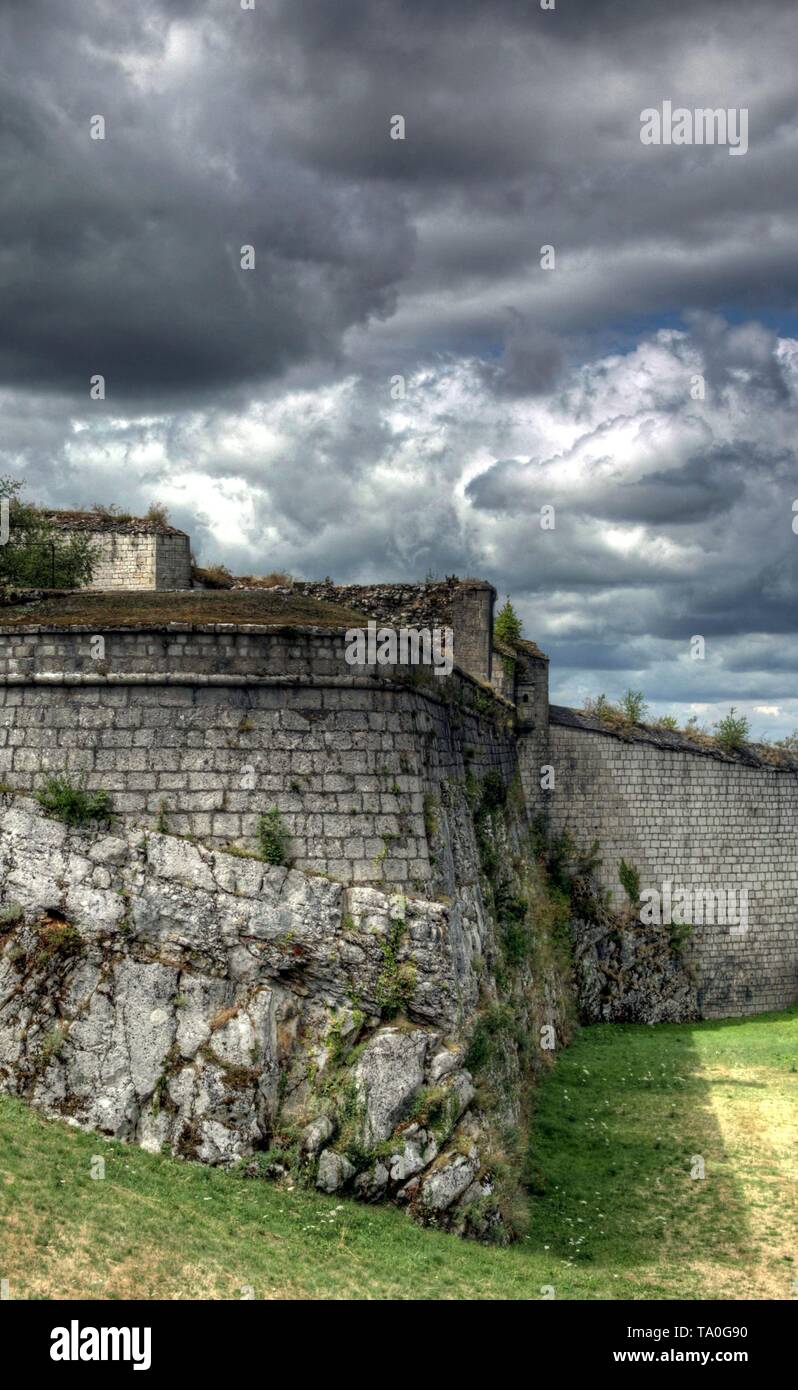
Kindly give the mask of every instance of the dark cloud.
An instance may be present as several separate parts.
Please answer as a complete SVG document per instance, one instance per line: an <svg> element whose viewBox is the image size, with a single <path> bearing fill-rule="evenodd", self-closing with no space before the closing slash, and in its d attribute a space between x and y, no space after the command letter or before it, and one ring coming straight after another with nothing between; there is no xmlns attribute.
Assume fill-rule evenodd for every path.
<svg viewBox="0 0 798 1390"><path fill-rule="evenodd" d="M550 12L531 0L278 0L245 13L236 0L147 0L130 7L99 0L6 0L0 13L0 167L4 209L0 264L0 471L23 474L33 495L62 505L107 500L135 509L159 497L192 535L198 555L244 570L284 569L347 580L478 571L513 593L531 632L551 654L558 697L577 700L601 683L652 683L663 701L712 703L726 696L788 702L797 579L793 502L798 496L794 427L798 381L794 59L798 23L793 0L763 0L754 11L731 0L563 0ZM687 106L748 107L750 151L734 159L724 148L642 146L639 112L666 99ZM711 644L706 667L686 662L690 634L703 633ZM108 400L89 404L87 379L106 375ZM89 118L105 116L107 140L89 140ZM243 244L255 245L256 270L240 270ZM541 506L555 506L556 530L540 529ZM406 139L390 139L391 116L405 117ZM555 246L556 269L541 267L541 246Z"/></svg>

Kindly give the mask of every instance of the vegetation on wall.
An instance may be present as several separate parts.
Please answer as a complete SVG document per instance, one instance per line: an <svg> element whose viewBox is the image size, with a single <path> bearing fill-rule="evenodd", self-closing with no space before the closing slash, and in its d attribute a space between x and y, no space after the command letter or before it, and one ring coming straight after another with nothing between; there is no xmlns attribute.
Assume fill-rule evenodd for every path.
<svg viewBox="0 0 798 1390"><path fill-rule="evenodd" d="M485 964L480 1005L471 1030L465 1060L477 1087L477 1105L490 1134L489 1176L493 1189L491 1200L501 1213L501 1229L519 1235L526 1229L527 1205L524 1189L529 1126L538 1078L553 1062L559 1048L567 1041L574 1023L571 983L572 965L568 927L569 899L549 869L539 826L532 833L527 826L521 789L517 777L508 786L495 770L480 780L469 770L465 790L472 817L479 861L482 896L495 925L495 944ZM472 1220L477 1235L485 1214L475 1210Z"/></svg>
<svg viewBox="0 0 798 1390"><path fill-rule="evenodd" d="M653 731L662 730L677 733L701 747L717 747L729 751L738 751L745 747L750 737L750 721L734 707L710 729L700 724L697 716L691 716L681 728L675 717L670 715L661 716L649 723L644 723L648 705L642 692L628 689L615 705L603 693L586 701L582 709L583 713L602 722L609 728L621 732L640 726ZM798 730L797 732L772 746L788 755L798 751ZM755 747L763 756L769 745L760 744Z"/></svg>
<svg viewBox="0 0 798 1390"><path fill-rule="evenodd" d="M45 511L21 498L23 483L4 476L0 481L0 502L7 511L8 537L0 547L0 590L51 588L72 589L88 583L93 575L94 554L89 538L83 535L65 533L55 526Z"/></svg>
<svg viewBox="0 0 798 1390"><path fill-rule="evenodd" d="M90 792L86 790L85 777L76 783L71 782L68 775L48 777L43 788L33 794L46 814L62 821L72 828L82 829L108 819L111 813L111 806L108 792L101 790Z"/></svg>
<svg viewBox="0 0 798 1390"><path fill-rule="evenodd" d="M522 637L523 629L523 624L512 604L508 595L505 603L499 611L495 618L493 632L494 637L498 642L514 649ZM515 668L515 658L502 652L502 661L505 672L511 677Z"/></svg>
<svg viewBox="0 0 798 1390"><path fill-rule="evenodd" d="M257 833L261 856L270 865L286 866L291 863L288 851L289 835L278 808L274 806L259 818Z"/></svg>

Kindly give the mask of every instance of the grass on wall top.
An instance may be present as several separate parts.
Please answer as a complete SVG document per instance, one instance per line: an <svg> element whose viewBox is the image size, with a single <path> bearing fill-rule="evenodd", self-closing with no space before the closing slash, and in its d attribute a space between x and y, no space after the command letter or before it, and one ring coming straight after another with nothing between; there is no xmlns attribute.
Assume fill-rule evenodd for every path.
<svg viewBox="0 0 798 1390"><path fill-rule="evenodd" d="M299 594L276 593L268 588L252 591L196 590L178 591L78 591L48 596L36 602L0 608L0 628L25 628L38 625L57 626L92 625L97 628L164 624L174 622L198 624L229 623L345 628L366 626L367 617L341 605Z"/></svg>

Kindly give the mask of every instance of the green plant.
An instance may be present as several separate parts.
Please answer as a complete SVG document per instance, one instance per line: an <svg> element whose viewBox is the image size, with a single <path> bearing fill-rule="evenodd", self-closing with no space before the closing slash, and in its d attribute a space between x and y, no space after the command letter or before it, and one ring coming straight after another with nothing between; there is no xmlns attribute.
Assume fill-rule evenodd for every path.
<svg viewBox="0 0 798 1390"><path fill-rule="evenodd" d="M408 1006L416 985L416 969L412 961L399 961L399 950L406 931L406 924L402 919L392 923L386 936L378 939L378 944L383 956L383 968L378 977L376 988L376 997L383 1017L391 1018Z"/></svg>
<svg viewBox="0 0 798 1390"><path fill-rule="evenodd" d="M640 872L634 865L630 865L622 858L619 865L619 879L626 893L630 903L633 907L637 907L640 900Z"/></svg>
<svg viewBox="0 0 798 1390"><path fill-rule="evenodd" d="M620 703L622 711L629 722L636 724L642 721L647 711L648 706L641 691L635 691L630 688L623 695Z"/></svg>
<svg viewBox="0 0 798 1390"><path fill-rule="evenodd" d="M0 546L0 588L77 588L91 580L96 556L87 535L65 531L57 526L47 511L21 500L22 482L6 477L0 479L0 500L7 500L9 507L9 538L7 544Z"/></svg>
<svg viewBox="0 0 798 1390"><path fill-rule="evenodd" d="M494 635L501 641L514 646L521 638L523 630L523 625L522 621L515 611L508 595L505 603L497 615L494 622Z"/></svg>
<svg viewBox="0 0 798 1390"><path fill-rule="evenodd" d="M425 831L428 841L431 841L437 833L438 829L438 815L437 815L439 803L437 797L429 793L424 796L423 808Z"/></svg>
<svg viewBox="0 0 798 1390"><path fill-rule="evenodd" d="M607 720L617 713L614 706L608 701L605 694L601 693L597 697L589 699L585 701L584 710L585 713L600 720Z"/></svg>
<svg viewBox="0 0 798 1390"><path fill-rule="evenodd" d="M675 955L680 954L691 935L692 931L692 924L688 923L679 923L675 922L670 925L669 940L670 948Z"/></svg>
<svg viewBox="0 0 798 1390"><path fill-rule="evenodd" d="M108 819L111 813L109 794L103 790L88 792L85 786L85 776L76 784L71 783L67 775L49 777L43 788L35 793L36 799L47 814L64 822L72 828L80 828Z"/></svg>
<svg viewBox="0 0 798 1390"><path fill-rule="evenodd" d="M158 814L156 824L157 832L163 834L168 834L168 806L165 798L161 798L159 805Z"/></svg>
<svg viewBox="0 0 798 1390"><path fill-rule="evenodd" d="M40 943L33 962L36 969L43 968L56 957L65 958L82 954L84 947L83 940L75 925L48 914L39 923L36 928Z"/></svg>
<svg viewBox="0 0 798 1390"><path fill-rule="evenodd" d="M675 717L670 715L661 716L657 721L658 727L665 729L674 731L678 729L678 723Z"/></svg>
<svg viewBox="0 0 798 1390"><path fill-rule="evenodd" d="M498 1004L486 1009L477 1019L464 1058L463 1065L473 1073L478 1073L491 1063L496 1053L498 1041L512 1030L512 1013L506 1004Z"/></svg>
<svg viewBox="0 0 798 1390"><path fill-rule="evenodd" d="M720 744L729 749L738 749L747 741L750 729L749 720L743 715L737 715L735 707L731 707L728 714L715 725L715 737Z"/></svg>
<svg viewBox="0 0 798 1390"><path fill-rule="evenodd" d="M41 1062L45 1064L53 1058L58 1056L65 1042L66 1034L60 1026L56 1025L43 1036L41 1044L40 1057Z"/></svg>
<svg viewBox="0 0 798 1390"><path fill-rule="evenodd" d="M257 834L262 858L268 863L274 865L288 865L290 861L288 853L289 834L283 823L279 809L275 805L259 818Z"/></svg>

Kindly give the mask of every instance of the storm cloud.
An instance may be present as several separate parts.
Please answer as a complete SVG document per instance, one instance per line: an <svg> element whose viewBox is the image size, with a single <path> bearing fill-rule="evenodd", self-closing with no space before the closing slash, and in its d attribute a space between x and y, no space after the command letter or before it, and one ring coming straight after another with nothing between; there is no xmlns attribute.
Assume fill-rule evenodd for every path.
<svg viewBox="0 0 798 1390"><path fill-rule="evenodd" d="M198 556L250 573L275 568L341 580L478 572L512 595L530 633L551 653L554 695L565 702L642 685L659 711L743 706L774 733L795 726L796 416L798 373L795 10L791 0L749 8L719 0L562 0L547 12L528 0L283 0L242 10L239 0L145 0L133 7L102 0L6 0L0 15L2 234L0 242L0 471L25 478L30 496L58 505L115 501L134 510L160 498L192 535ZM722 147L642 145L639 113L668 99L675 105L749 110L749 152L735 159ZM707 661L690 660L689 637L706 637ZM106 377L106 400L89 400L89 378ZM105 120L105 140L90 138L94 116ZM541 528L541 507L554 508L555 528ZM254 247L254 269L241 268L243 246ZM390 138L396 116L404 118L404 139Z"/></svg>

